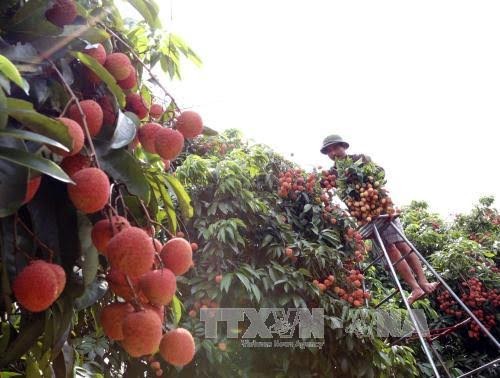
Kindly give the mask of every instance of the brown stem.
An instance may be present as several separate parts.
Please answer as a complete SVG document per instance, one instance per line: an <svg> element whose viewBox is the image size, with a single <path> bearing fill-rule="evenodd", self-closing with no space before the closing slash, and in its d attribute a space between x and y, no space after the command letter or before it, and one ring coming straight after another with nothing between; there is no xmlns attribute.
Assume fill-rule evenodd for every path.
<svg viewBox="0 0 500 378"><path fill-rule="evenodd" d="M48 60L51 65L61 80L67 91L71 97L75 102L83 121L84 131L86 135L92 154L91 158L95 160L96 165L100 170L100 165L98 161L97 156L88 127L85 114L84 113L79 102L79 100L69 85L64 78L64 77L52 60Z"/></svg>
<svg viewBox="0 0 500 378"><path fill-rule="evenodd" d="M105 25L101 23L99 23L102 27L106 29L106 31L112 35L122 43L131 53L136 59L146 70L149 74L152 80L154 80L160 89L162 89L165 94L171 101L177 111L181 113L181 111L174 98L166 89L161 83L158 78L154 75L150 68L146 65L135 51L131 46L112 30Z"/></svg>
<svg viewBox="0 0 500 378"><path fill-rule="evenodd" d="M54 251L39 239L29 228L19 217L16 217L16 223L19 223L25 230L33 239L33 240L43 248L49 253L49 261L52 262L54 254Z"/></svg>
<svg viewBox="0 0 500 378"><path fill-rule="evenodd" d="M70 100L68 101L60 115L62 118L65 115L70 105L74 102L74 98L70 98Z"/></svg>
<svg viewBox="0 0 500 378"><path fill-rule="evenodd" d="M138 298L137 294L130 278L128 275L125 275L127 282L127 283L132 291L133 295L133 299L132 303L135 309L143 309L143 307L140 302Z"/></svg>

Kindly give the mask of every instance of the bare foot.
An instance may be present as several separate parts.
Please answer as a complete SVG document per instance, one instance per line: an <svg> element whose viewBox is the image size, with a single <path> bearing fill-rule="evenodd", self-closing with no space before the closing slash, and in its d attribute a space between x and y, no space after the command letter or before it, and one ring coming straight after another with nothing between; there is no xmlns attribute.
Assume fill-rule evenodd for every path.
<svg viewBox="0 0 500 378"><path fill-rule="evenodd" d="M414 302L420 298L425 295L425 294L424 290L420 288L417 288L413 290L408 298L407 297L408 302L410 305Z"/></svg>
<svg viewBox="0 0 500 378"><path fill-rule="evenodd" d="M419 285L427 294L431 293L436 290L436 289L439 285L439 282L431 282L433 283L426 282L422 282L424 283L419 283Z"/></svg>

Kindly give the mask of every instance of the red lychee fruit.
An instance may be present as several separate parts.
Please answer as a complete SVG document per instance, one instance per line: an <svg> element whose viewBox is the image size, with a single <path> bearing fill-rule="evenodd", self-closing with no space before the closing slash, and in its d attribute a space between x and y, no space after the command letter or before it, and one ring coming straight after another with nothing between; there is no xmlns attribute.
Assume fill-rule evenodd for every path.
<svg viewBox="0 0 500 378"><path fill-rule="evenodd" d="M42 260L36 260L31 263L32 264L44 264L44 265L49 267L53 272L55 276L56 280L56 288L57 286L56 296L57 298L61 294L65 287L66 283L66 274L64 270L60 265L46 262Z"/></svg>
<svg viewBox="0 0 500 378"><path fill-rule="evenodd" d="M130 111L136 114L139 119L143 119L148 115L149 111L148 107L142 96L136 93L131 93L126 96L126 110Z"/></svg>
<svg viewBox="0 0 500 378"><path fill-rule="evenodd" d="M97 222L93 227L91 233L92 242L96 248L101 254L105 255L106 249L108 243L114 235L113 230L117 233L130 226L129 222L126 218L119 216L113 216L111 221L108 219L103 219Z"/></svg>
<svg viewBox="0 0 500 378"><path fill-rule="evenodd" d="M41 181L42 176L38 176L28 180L27 187L24 200L23 199L23 204L26 203L30 202L34 197L39 188Z"/></svg>
<svg viewBox="0 0 500 378"><path fill-rule="evenodd" d="M69 152L64 151L56 147L50 146L49 147L50 150L55 153L62 156L68 156L77 154L82 148L84 144L84 134L82 129L80 125L76 122L69 118L61 117L57 119L64 124L68 130L69 135L72 140L72 145Z"/></svg>
<svg viewBox="0 0 500 378"><path fill-rule="evenodd" d="M106 60L107 55L105 50L102 44L98 43L99 44L93 45L95 46L90 48L86 48L82 51L86 54L90 56L96 60L102 65L104 65Z"/></svg>
<svg viewBox="0 0 500 378"><path fill-rule="evenodd" d="M122 345L129 355L133 357L140 357L146 355L155 353L157 350L162 337L162 324L157 314L153 310L145 309L145 310L128 314L124 319L122 327L124 338Z"/></svg>
<svg viewBox="0 0 500 378"><path fill-rule="evenodd" d="M189 331L183 328L176 328L165 333L161 339L160 346L160 354L165 360L167 362L175 366L180 367L185 366L193 360L195 353L195 343L193 337Z"/></svg>
<svg viewBox="0 0 500 378"><path fill-rule="evenodd" d="M117 116L116 113L112 100L107 96L104 96L98 99L99 106L100 105L103 112L103 125L108 126L112 126L115 124Z"/></svg>
<svg viewBox="0 0 500 378"><path fill-rule="evenodd" d="M90 167L92 168L85 168L75 173L72 178L76 185L68 184L68 194L71 201L77 209L85 213L94 213L104 208L109 198L110 186L107 175L101 169Z"/></svg>
<svg viewBox="0 0 500 378"><path fill-rule="evenodd" d="M17 275L12 284L12 289L17 300L23 307L32 312L37 312L44 311L52 305L62 290L60 286L60 280L54 269L50 264L43 261L38 261L27 266Z"/></svg>
<svg viewBox="0 0 500 378"><path fill-rule="evenodd" d="M93 137L97 135L100 131L103 123L103 112L101 106L96 102L92 100L84 100L79 102L82 111L85 116L90 136ZM82 116L77 105L73 104L69 109L69 118L70 118L79 123L79 124L84 130L84 125Z"/></svg>
<svg viewBox="0 0 500 378"><path fill-rule="evenodd" d="M122 80L118 80L117 82L120 87L125 90L131 89L135 87L137 83L137 79L136 70L132 65L130 74L126 78Z"/></svg>
<svg viewBox="0 0 500 378"><path fill-rule="evenodd" d="M45 13L47 20L56 25L60 27L70 24L74 21L77 15L77 11L76 4L74 0L55 0L54 5L49 9Z"/></svg>
<svg viewBox="0 0 500 378"><path fill-rule="evenodd" d="M183 134L184 138L191 139L201 134L203 130L203 123L200 115L193 111L183 111L177 119L175 126L177 130Z"/></svg>
<svg viewBox="0 0 500 378"><path fill-rule="evenodd" d="M151 304L156 305L165 305L170 303L176 291L176 276L168 269L159 269L147 272L140 277L139 286L140 288Z"/></svg>
<svg viewBox="0 0 500 378"><path fill-rule="evenodd" d="M124 338L123 331L122 327L124 318L129 314L135 312L133 307L130 303L116 302L108 305L103 308L100 314L100 321L105 335L112 340L123 340Z"/></svg>
<svg viewBox="0 0 500 378"><path fill-rule="evenodd" d="M106 279L109 284L110 289L118 296L126 300L126 301L130 301L134 299L134 290L137 295L139 300L142 302L147 302L147 298L140 292L139 287L139 278L129 277L131 283L134 289L132 289L127 281L125 274L117 270L112 268L106 276Z"/></svg>
<svg viewBox="0 0 500 378"><path fill-rule="evenodd" d="M107 56L104 66L111 74L117 81L126 79L130 74L132 70L132 65L128 56L122 53L112 53Z"/></svg>
<svg viewBox="0 0 500 378"><path fill-rule="evenodd" d="M101 78L90 69L89 69L85 67L83 71L83 72L88 83L93 86L97 86L102 82Z"/></svg>
<svg viewBox="0 0 500 378"><path fill-rule="evenodd" d="M163 244L157 239L153 239L153 241L155 252L160 253L163 247Z"/></svg>
<svg viewBox="0 0 500 378"><path fill-rule="evenodd" d="M155 148L157 153L164 159L173 160L180 154L183 149L184 145L184 138L182 134L178 131L170 128L163 128L156 133L155 144Z"/></svg>
<svg viewBox="0 0 500 378"><path fill-rule="evenodd" d="M60 164L61 168L71 177L77 172L85 168L91 167L91 161L89 157L81 154L75 154L77 155L68 156L63 159Z"/></svg>
<svg viewBox="0 0 500 378"><path fill-rule="evenodd" d="M170 269L175 275L181 275L185 273L189 270L192 265L192 251L191 246L187 240L182 238L175 237L169 240L163 247L161 253L161 257L164 264L166 268Z"/></svg>
<svg viewBox="0 0 500 378"><path fill-rule="evenodd" d="M154 311L158 316L159 317L162 324L163 324L164 320L164 312L165 306L158 306L150 304L145 304L142 306L146 309L149 309Z"/></svg>
<svg viewBox="0 0 500 378"><path fill-rule="evenodd" d="M162 126L158 123L150 122L152 123L147 123L140 127L138 131L138 137L141 144L144 149L145 150L150 153L156 153L155 144L156 136L157 132L161 130Z"/></svg>
<svg viewBox="0 0 500 378"><path fill-rule="evenodd" d="M193 242L192 244L191 242L191 248L193 252L196 252L197 251L199 247L198 244Z"/></svg>
<svg viewBox="0 0 500 378"><path fill-rule="evenodd" d="M219 275L215 276L215 281L217 284L221 284L219 283L221 282L223 277L221 276L223 275Z"/></svg>
<svg viewBox="0 0 500 378"><path fill-rule="evenodd" d="M163 115L164 111L163 107L161 105L157 104L152 104L149 112L150 116L154 119L158 119Z"/></svg>
<svg viewBox="0 0 500 378"><path fill-rule="evenodd" d="M112 237L108 244L106 252L111 266L132 277L137 277L145 273L150 270L153 264L154 256L154 247L150 236L143 230L137 227L128 227Z"/></svg>

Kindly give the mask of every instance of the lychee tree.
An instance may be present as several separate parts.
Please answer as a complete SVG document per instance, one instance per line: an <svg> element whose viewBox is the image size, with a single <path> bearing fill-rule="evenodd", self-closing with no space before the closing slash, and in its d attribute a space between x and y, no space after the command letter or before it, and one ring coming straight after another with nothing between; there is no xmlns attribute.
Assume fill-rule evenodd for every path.
<svg viewBox="0 0 500 378"><path fill-rule="evenodd" d="M194 356L194 340L190 332L178 328L182 305L177 295L177 279L192 266L185 262L192 252L190 243L177 234L180 224L193 216L189 195L168 168L191 140L203 131L200 115L182 111L163 83L179 77L181 56L199 65L200 59L178 36L164 31L158 17L158 7L153 0L130 0L141 20L124 20L113 1L35 0L0 3L0 313L2 322L0 333L0 372L30 376L70 376L89 373L133 376L160 375L159 356L174 366L186 365ZM189 351L182 360L175 359L177 345ZM158 137L142 129L154 122ZM164 79L159 80L153 72L159 71Z"/></svg>
<svg viewBox="0 0 500 378"><path fill-rule="evenodd" d="M392 376L417 374L412 349L405 347L392 347L372 334L360 338L353 332L346 332L370 295L362 286L363 276L356 268L356 263L362 261L366 253L366 247L355 227L355 222L339 207L331 204L333 179L329 173L314 171L307 174L266 147L258 145L249 146L241 140L241 136L236 130L229 130L219 136L198 139L189 149L190 153L176 171L176 175L191 193L195 215L186 226L186 232L198 247L194 254L195 268L178 281L189 318L181 320L182 326L193 331L201 345L194 362L182 369L181 376L283 376ZM220 307L283 308L323 308L325 312L325 344L324 348L244 348L240 339L227 338L227 330L222 329L217 339L204 339L204 325L200 320L201 308L215 309ZM239 326L240 338L248 325L248 320ZM364 320L369 323L371 314L366 311Z"/></svg>

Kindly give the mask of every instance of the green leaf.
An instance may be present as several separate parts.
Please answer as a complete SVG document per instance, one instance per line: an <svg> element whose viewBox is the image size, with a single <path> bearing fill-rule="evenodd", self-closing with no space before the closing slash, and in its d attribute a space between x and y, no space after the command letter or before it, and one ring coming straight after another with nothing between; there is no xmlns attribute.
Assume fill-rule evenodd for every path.
<svg viewBox="0 0 500 378"><path fill-rule="evenodd" d="M115 179L125 184L129 192L138 196L146 203L149 203L150 192L150 188L145 175L138 161L126 150L121 149L119 150L112 150L105 155L99 156L99 160L103 169Z"/></svg>
<svg viewBox="0 0 500 378"><path fill-rule="evenodd" d="M154 0L127 0L143 17L152 29L161 29L161 23L158 17L159 13L159 9L158 6Z"/></svg>
<svg viewBox="0 0 500 378"><path fill-rule="evenodd" d="M44 317L36 319L27 322L25 326L21 328L19 333L15 340L10 344L8 349L6 353L2 354L0 358L0 368L2 368L11 362L17 360L29 350L38 338L42 333L44 328Z"/></svg>
<svg viewBox="0 0 500 378"><path fill-rule="evenodd" d="M121 108L124 107L126 102L124 93L117 83L115 78L96 60L90 56L81 52L72 52L71 54L82 62L86 66L96 74L106 85L111 92L115 96L118 103Z"/></svg>
<svg viewBox="0 0 500 378"><path fill-rule="evenodd" d="M9 128L7 129L0 130L0 137L10 136L17 139L28 140L57 147L65 151L70 151L67 147L60 143L52 139L36 133L31 132L26 130L18 129L13 129Z"/></svg>
<svg viewBox="0 0 500 378"><path fill-rule="evenodd" d="M11 324L7 321L5 321L1 323L1 329L2 333L0 339L0 355L4 353L7 348L9 344L10 338Z"/></svg>
<svg viewBox="0 0 500 378"><path fill-rule="evenodd" d="M44 0L30 0L21 7L9 21L4 29L19 34L20 39L30 39L39 38L43 36L55 35L60 33L62 29L47 20L45 13L48 8L50 3Z"/></svg>
<svg viewBox="0 0 500 378"><path fill-rule="evenodd" d="M124 114L120 109L118 112L117 124L113 136L111 140L111 149L117 149L122 148L132 142L136 135L137 129L139 127L140 123L137 117L130 117L129 115L134 113L125 112Z"/></svg>
<svg viewBox="0 0 500 378"><path fill-rule="evenodd" d="M225 290L227 294L233 277L233 273L226 273L228 274L224 274L221 282L220 287L221 291L223 291Z"/></svg>
<svg viewBox="0 0 500 378"><path fill-rule="evenodd" d="M182 314L181 302L180 301L176 295L174 295L174 296L171 303L171 309L174 321L175 327L179 324Z"/></svg>
<svg viewBox="0 0 500 378"><path fill-rule="evenodd" d="M7 106L7 98L2 88L0 88L0 130L4 129L6 127L8 119Z"/></svg>
<svg viewBox="0 0 500 378"><path fill-rule="evenodd" d="M251 292L251 284L249 280L246 276L239 272L237 272L236 275L246 288L248 292Z"/></svg>
<svg viewBox="0 0 500 378"><path fill-rule="evenodd" d="M85 289L84 293L79 297L75 299L75 310L79 311L83 309L87 308L93 305L98 301L102 299L106 293L108 289L108 284L105 280L97 278L89 285Z"/></svg>
<svg viewBox="0 0 500 378"><path fill-rule="evenodd" d="M81 244L82 252L82 257L83 261L82 265L83 279L84 285L86 286L93 282L96 277L99 265L98 253L93 243L91 238L92 224L87 217L79 213L78 214L78 225L79 239Z"/></svg>
<svg viewBox="0 0 500 378"><path fill-rule="evenodd" d="M9 116L15 119L19 122L25 125L32 130L38 133L46 136L61 143L67 147L71 148L73 143L72 139L69 134L68 129L62 122L44 115L35 111L32 103L26 101L13 98L7 98L7 111Z"/></svg>
<svg viewBox="0 0 500 378"><path fill-rule="evenodd" d="M182 185L178 180L178 179L171 175L167 175L166 178L168 184L175 194L179 203L183 217L187 218L191 218L194 214L193 208L190 203L192 201Z"/></svg>
<svg viewBox="0 0 500 378"><path fill-rule="evenodd" d="M22 150L6 147L0 147L0 158L43 173L60 181L68 183L74 183L65 172L56 164L52 161Z"/></svg>
<svg viewBox="0 0 500 378"><path fill-rule="evenodd" d="M0 54L0 71L9 79L21 88L28 96L29 92L29 85L27 81L21 77L21 76L15 65L8 59L4 56Z"/></svg>
<svg viewBox="0 0 500 378"><path fill-rule="evenodd" d="M168 221L169 231L174 234L177 232L177 216L173 202L171 197L167 190L158 177L153 177L154 184L160 195L163 201L164 209L166 213Z"/></svg>

